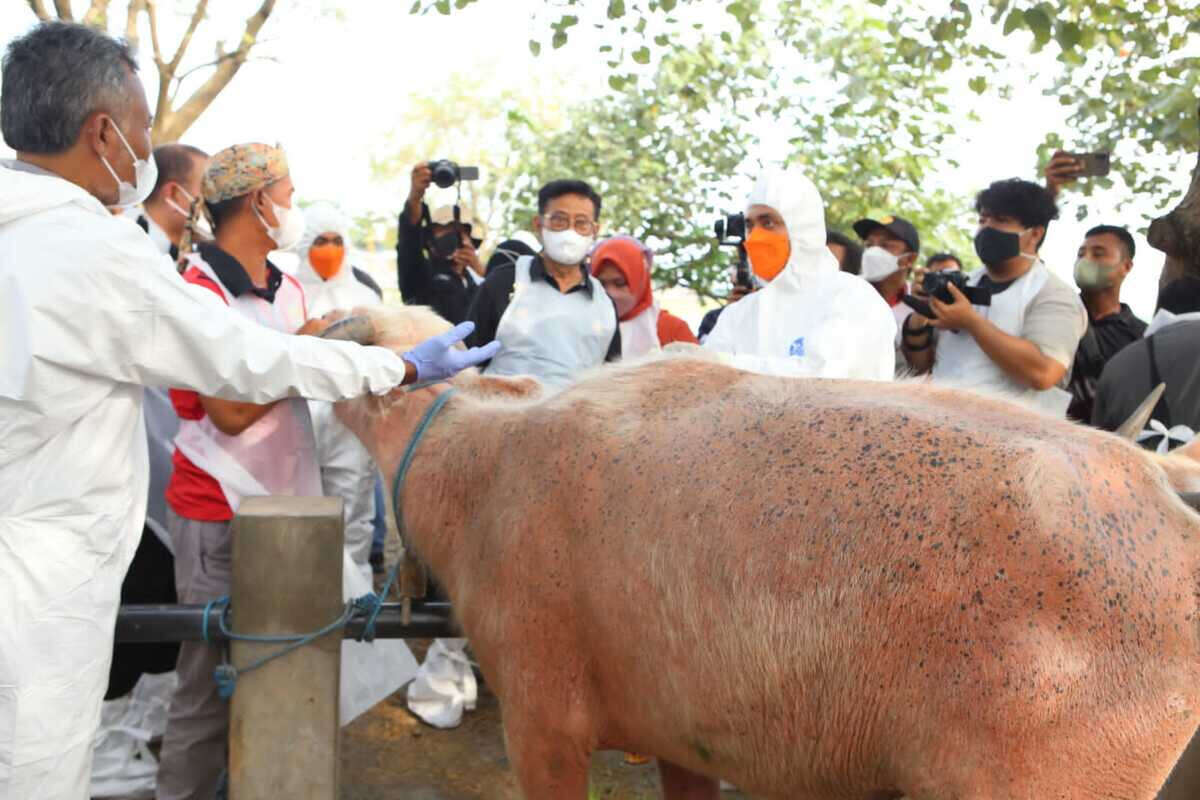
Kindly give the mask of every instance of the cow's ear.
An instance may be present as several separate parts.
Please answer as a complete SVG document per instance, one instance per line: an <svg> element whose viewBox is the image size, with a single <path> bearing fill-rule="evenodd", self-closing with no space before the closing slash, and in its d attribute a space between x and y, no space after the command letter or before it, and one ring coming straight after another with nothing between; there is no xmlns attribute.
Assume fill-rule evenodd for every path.
<svg viewBox="0 0 1200 800"><path fill-rule="evenodd" d="M531 399L542 394L542 384L534 378L523 376L509 377L487 376L463 373L454 379L454 384L470 394L484 398Z"/></svg>

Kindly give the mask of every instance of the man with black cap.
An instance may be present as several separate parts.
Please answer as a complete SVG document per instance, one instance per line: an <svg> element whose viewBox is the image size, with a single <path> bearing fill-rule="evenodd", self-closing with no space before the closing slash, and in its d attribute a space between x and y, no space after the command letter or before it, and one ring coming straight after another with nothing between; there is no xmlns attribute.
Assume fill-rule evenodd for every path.
<svg viewBox="0 0 1200 800"><path fill-rule="evenodd" d="M464 321L478 286L484 280L485 270L476 251L484 239L481 227L466 208L460 209L456 220L453 206L442 206L430 212L424 201L425 194L432 181L432 172L429 163L420 163L413 168L410 192L406 205L399 217L397 244L398 283L404 303L429 306L441 316L454 324Z"/></svg>
<svg viewBox="0 0 1200 800"><path fill-rule="evenodd" d="M907 369L906 361L900 350L900 329L912 310L901 301L907 293L909 272L915 264L920 247L919 233L911 223L900 217L889 215L876 220L868 218L860 219L852 227L864 243L860 275L869 282L890 306L896 321L897 372Z"/></svg>

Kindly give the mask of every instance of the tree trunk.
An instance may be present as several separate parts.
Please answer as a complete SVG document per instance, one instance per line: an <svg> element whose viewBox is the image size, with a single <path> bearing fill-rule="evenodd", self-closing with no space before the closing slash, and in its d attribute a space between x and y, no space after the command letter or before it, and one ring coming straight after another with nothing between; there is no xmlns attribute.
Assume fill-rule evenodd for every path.
<svg viewBox="0 0 1200 800"><path fill-rule="evenodd" d="M1193 171L1190 186L1177 207L1166 215L1151 222L1147 237L1150 244L1167 255L1167 261L1159 284L1164 286L1174 279L1187 275L1200 276L1200 156Z"/></svg>

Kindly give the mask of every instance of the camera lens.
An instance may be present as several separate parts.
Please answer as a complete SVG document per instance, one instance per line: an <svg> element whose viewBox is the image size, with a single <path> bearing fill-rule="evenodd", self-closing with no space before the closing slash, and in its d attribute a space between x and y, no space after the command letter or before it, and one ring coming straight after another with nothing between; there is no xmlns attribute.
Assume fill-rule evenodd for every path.
<svg viewBox="0 0 1200 800"><path fill-rule="evenodd" d="M431 164L432 180L434 184L441 188L448 188L454 185L458 179L458 168L455 163L445 160L441 160Z"/></svg>

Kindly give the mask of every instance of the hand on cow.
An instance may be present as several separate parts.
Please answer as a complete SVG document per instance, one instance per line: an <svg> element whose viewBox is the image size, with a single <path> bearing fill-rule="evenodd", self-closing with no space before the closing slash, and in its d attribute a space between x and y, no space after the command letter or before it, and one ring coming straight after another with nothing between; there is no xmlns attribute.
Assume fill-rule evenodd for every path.
<svg viewBox="0 0 1200 800"><path fill-rule="evenodd" d="M455 347L474 331L475 326L473 322L468 321L459 324L451 330L423 342L403 355L403 359L415 367L417 382L435 381L448 379L462 370L492 359L500 349L500 343L496 340L484 346L462 350Z"/></svg>
<svg viewBox="0 0 1200 800"><path fill-rule="evenodd" d="M330 324L334 321L325 317L313 318L306 321L295 333L295 335L303 335L320 336Z"/></svg>
<svg viewBox="0 0 1200 800"><path fill-rule="evenodd" d="M960 330L970 331L982 318L958 287L951 283L946 286L953 297L953 303L944 302L935 297L930 297L930 304L936 315L936 319L930 320L930 324L939 329Z"/></svg>

